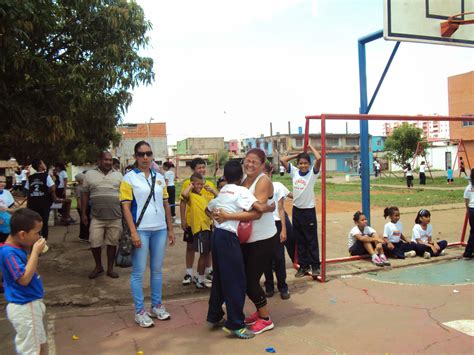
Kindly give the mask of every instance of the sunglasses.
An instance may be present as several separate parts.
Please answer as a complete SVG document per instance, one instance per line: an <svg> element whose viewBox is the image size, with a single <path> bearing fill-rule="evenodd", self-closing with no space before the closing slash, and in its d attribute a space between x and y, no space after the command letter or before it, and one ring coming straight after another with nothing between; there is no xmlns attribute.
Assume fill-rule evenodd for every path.
<svg viewBox="0 0 474 355"><path fill-rule="evenodd" d="M148 151L144 152L137 152L136 155L138 157L142 157L146 156L149 157L153 156L153 152L151 151Z"/></svg>

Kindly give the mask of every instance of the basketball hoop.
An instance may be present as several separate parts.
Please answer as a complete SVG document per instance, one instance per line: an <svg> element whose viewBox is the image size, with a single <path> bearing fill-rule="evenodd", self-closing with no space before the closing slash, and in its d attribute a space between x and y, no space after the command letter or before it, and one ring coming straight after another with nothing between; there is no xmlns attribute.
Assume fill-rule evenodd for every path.
<svg viewBox="0 0 474 355"><path fill-rule="evenodd" d="M444 37L451 37L453 33L455 33L457 29L458 29L460 25L474 24L474 19L470 20L466 20L458 19L458 17L462 17L466 15L473 15L474 13L474 12L465 12L467 13L463 13L452 16L449 17L447 21L445 21L441 22L440 27L441 36Z"/></svg>

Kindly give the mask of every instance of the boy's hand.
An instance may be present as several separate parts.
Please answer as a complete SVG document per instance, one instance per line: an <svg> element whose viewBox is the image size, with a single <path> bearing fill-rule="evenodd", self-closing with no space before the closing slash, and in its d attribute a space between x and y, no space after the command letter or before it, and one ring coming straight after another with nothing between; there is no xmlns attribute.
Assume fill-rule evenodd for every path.
<svg viewBox="0 0 474 355"><path fill-rule="evenodd" d="M173 229L169 229L171 230L168 230L168 240L170 245L174 245L175 241L175 237Z"/></svg>
<svg viewBox="0 0 474 355"><path fill-rule="evenodd" d="M394 249L394 245L390 242L389 243L388 241L387 246L389 250L393 250Z"/></svg>
<svg viewBox="0 0 474 355"><path fill-rule="evenodd" d="M133 232L131 232L131 237L132 243L135 248L140 248L141 246L141 240L139 234L135 231Z"/></svg>
<svg viewBox="0 0 474 355"><path fill-rule="evenodd" d="M280 236L280 243L284 243L287 239L286 231L281 231Z"/></svg>
<svg viewBox="0 0 474 355"><path fill-rule="evenodd" d="M183 231L186 231L188 227L187 223L185 219L185 218L181 220L181 227Z"/></svg>
<svg viewBox="0 0 474 355"><path fill-rule="evenodd" d="M43 249L46 244L46 239L44 238L39 238L34 244L32 248L32 253L36 253L37 255L41 254L41 253Z"/></svg>
<svg viewBox="0 0 474 355"><path fill-rule="evenodd" d="M203 187L206 191L211 192L212 192L212 188L208 185L204 185Z"/></svg>

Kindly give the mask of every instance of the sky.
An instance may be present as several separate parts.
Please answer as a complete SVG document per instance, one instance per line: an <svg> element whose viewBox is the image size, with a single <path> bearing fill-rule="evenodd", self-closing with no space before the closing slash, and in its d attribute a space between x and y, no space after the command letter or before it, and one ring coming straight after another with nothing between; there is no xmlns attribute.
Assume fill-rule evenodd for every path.
<svg viewBox="0 0 474 355"><path fill-rule="evenodd" d="M270 122L274 132L288 133L288 121L294 134L303 125L305 116L326 113L359 113L359 84L357 39L383 29L383 0L170 0L136 0L144 9L146 18L153 23L153 30L149 32L150 45L139 54L154 58L155 81L152 85L139 87L133 91L133 101L122 121L129 123L167 122L168 144L190 137L223 137L227 140L270 135ZM448 115L448 77L474 70L474 52L471 48L402 42L370 113L402 115L433 114ZM379 39L366 45L368 91L370 99L396 42ZM326 130L331 133L345 133L346 125L341 121L331 121ZM368 124L370 133L379 136L382 132L380 123L373 122ZM359 123L353 120L349 125L349 133L359 133ZM319 132L319 121L312 121L310 132Z"/></svg>

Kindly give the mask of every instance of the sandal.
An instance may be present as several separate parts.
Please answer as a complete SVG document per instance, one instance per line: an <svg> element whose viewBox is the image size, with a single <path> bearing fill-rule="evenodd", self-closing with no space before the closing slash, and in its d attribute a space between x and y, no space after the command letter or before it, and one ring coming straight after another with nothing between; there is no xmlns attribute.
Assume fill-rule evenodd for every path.
<svg viewBox="0 0 474 355"><path fill-rule="evenodd" d="M108 271L106 275L109 277L113 278L116 279L114 278L119 278L119 276L116 272L112 271Z"/></svg>
<svg viewBox="0 0 474 355"><path fill-rule="evenodd" d="M101 270L94 270L89 274L88 278L90 279L94 279L98 277L99 275L103 274L104 270L103 269Z"/></svg>

